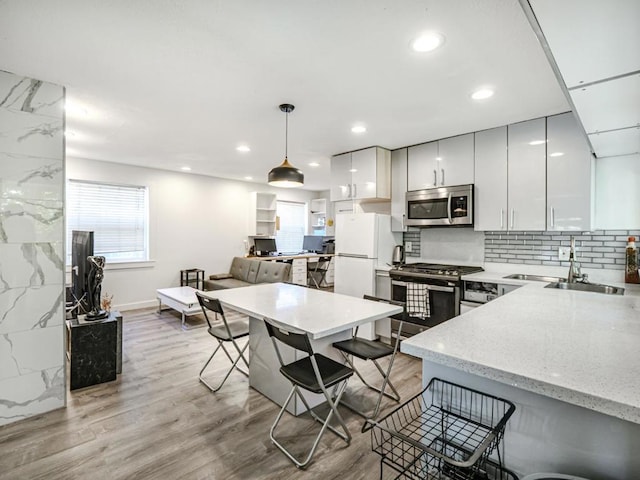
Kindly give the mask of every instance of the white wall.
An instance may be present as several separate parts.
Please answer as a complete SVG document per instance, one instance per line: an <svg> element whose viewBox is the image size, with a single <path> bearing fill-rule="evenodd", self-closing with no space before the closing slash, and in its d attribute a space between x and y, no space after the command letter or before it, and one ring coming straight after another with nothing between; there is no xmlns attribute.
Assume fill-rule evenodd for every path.
<svg viewBox="0 0 640 480"><path fill-rule="evenodd" d="M307 202L317 197L317 192L274 188L266 185L228 180L212 177L68 157L66 178L145 186L149 187L149 219L150 263L144 267L120 268L112 264L107 266L102 287L103 294L113 294L113 307L122 310L157 305L155 289L179 285L179 270L187 268L200 268L205 270L205 275L227 272L233 256L244 256L244 242L247 238L247 212L251 191L276 192L279 200Z"/></svg>

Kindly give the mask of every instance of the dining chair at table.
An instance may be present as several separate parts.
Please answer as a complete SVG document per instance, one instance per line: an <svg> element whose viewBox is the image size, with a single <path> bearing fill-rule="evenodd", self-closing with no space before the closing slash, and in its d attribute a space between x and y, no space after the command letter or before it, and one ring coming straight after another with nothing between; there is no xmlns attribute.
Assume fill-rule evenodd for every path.
<svg viewBox="0 0 640 480"><path fill-rule="evenodd" d="M382 399L385 396L397 402L401 401L400 396L390 379L390 375L399 346L403 323L406 316L406 303L365 295L363 299L382 302L403 307L403 312L392 317L399 321L398 331L395 340L391 337L391 346L379 340L369 340L357 337L358 328L354 329L352 337L346 340L333 343L333 347L340 351L345 360L365 386L378 393L375 406L372 412L366 412L351 403L343 402L345 406L366 419L375 419L379 413ZM377 387L369 383L355 365L353 357L372 362L382 377L381 387ZM388 358L386 369L381 366L379 362L383 358ZM365 422L361 431L367 430ZM387 386L392 391L387 393Z"/></svg>
<svg viewBox="0 0 640 480"><path fill-rule="evenodd" d="M208 325L208 333L217 340L218 344L214 351L204 365L199 374L199 380L214 393L218 391L224 384L234 369L236 369L243 374L248 377L249 373L241 368L238 364L242 359L247 369L249 368L249 361L245 358L244 354L249 344L248 340L242 349L236 340L249 336L249 324L248 319L228 321L225 315L221 303L216 299L212 299L204 296L199 292L195 292ZM222 349L232 364L219 384L215 387L210 385L203 377L204 372L220 348ZM214 325L209 317L208 312L214 312L215 316L222 319L221 325ZM238 355L234 358L224 345L230 343L235 349Z"/></svg>
<svg viewBox="0 0 640 480"><path fill-rule="evenodd" d="M330 430L349 444L351 439L351 435L338 409L342 395L346 387L347 382L353 373L352 369L321 354L314 352L309 336L305 333L297 333L276 324L273 320L265 318L264 322L275 349L276 355L281 366L280 373L291 382L292 386L289 394L275 420L270 430L270 440L299 468L305 468L311 461L313 456L326 429ZM314 420L322 424L320 431L317 435L309 452L304 459L298 459L279 441L275 437L275 431L288 405L295 395L299 397ZM324 395L330 410L324 419L317 415L310 407L301 390ZM309 355L288 364L284 363L279 344L286 345ZM343 432L329 424L334 415Z"/></svg>

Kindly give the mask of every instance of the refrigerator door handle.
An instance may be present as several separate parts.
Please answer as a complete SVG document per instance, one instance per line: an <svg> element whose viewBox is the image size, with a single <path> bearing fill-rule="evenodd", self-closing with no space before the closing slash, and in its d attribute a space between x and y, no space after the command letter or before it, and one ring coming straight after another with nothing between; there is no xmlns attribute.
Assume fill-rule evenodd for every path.
<svg viewBox="0 0 640 480"><path fill-rule="evenodd" d="M371 258L366 255L362 254L357 254L341 253L335 254L340 257L357 258L362 258L366 259Z"/></svg>

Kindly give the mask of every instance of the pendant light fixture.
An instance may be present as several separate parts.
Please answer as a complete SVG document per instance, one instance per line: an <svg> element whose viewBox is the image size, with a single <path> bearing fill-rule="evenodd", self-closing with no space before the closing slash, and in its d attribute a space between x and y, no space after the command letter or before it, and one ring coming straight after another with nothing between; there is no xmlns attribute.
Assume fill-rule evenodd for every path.
<svg viewBox="0 0 640 480"><path fill-rule="evenodd" d="M304 183L304 177L303 173L288 162L288 114L294 110L294 105L288 104L283 104L279 106L280 110L286 114L285 143L285 158L282 164L272 169L268 175L268 181L269 185L280 187L301 187Z"/></svg>

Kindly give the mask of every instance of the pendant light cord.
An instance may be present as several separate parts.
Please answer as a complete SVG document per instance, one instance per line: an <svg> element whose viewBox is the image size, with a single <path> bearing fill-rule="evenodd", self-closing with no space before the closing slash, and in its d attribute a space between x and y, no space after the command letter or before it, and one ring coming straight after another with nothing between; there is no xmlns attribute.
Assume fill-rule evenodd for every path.
<svg viewBox="0 0 640 480"><path fill-rule="evenodd" d="M288 117L289 113L287 110L286 115L285 126L286 124L285 131L285 159L289 158L288 157Z"/></svg>

